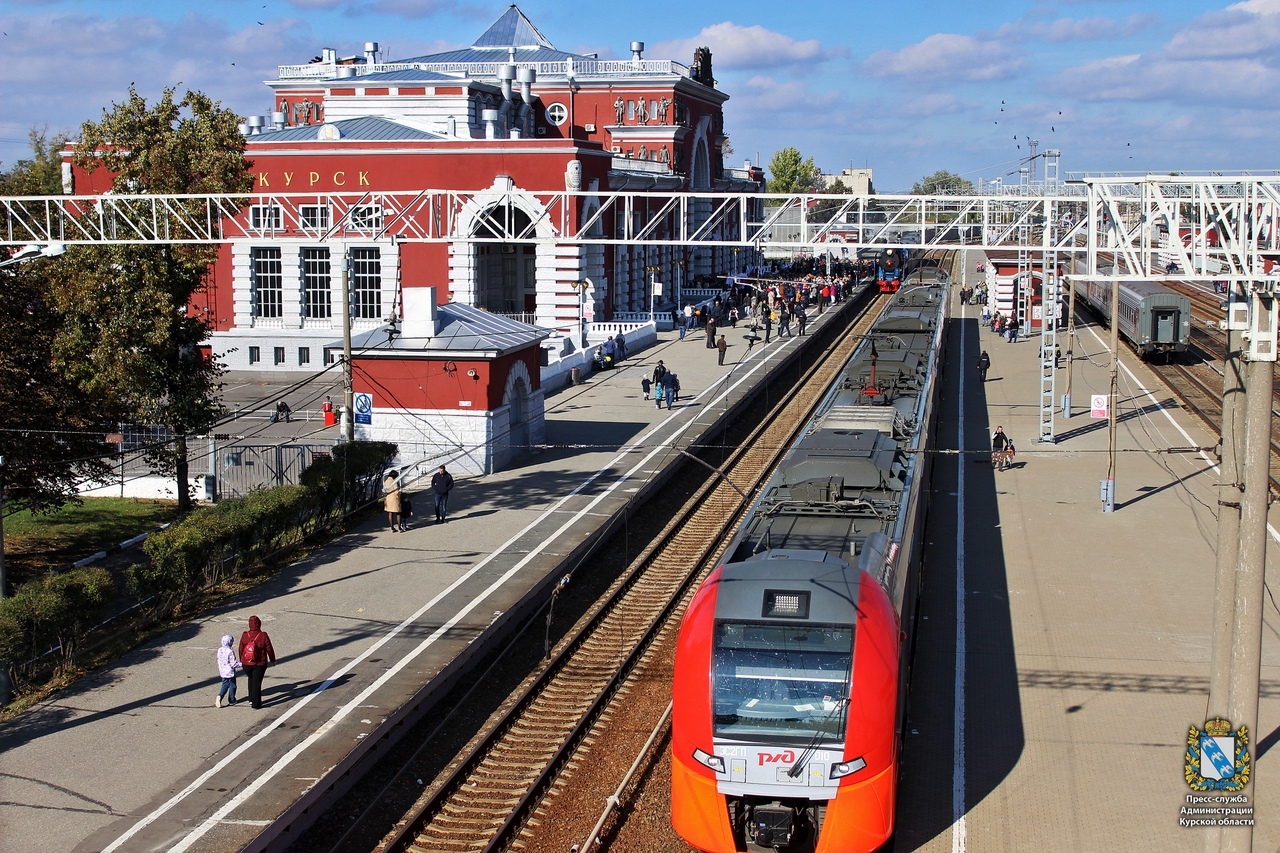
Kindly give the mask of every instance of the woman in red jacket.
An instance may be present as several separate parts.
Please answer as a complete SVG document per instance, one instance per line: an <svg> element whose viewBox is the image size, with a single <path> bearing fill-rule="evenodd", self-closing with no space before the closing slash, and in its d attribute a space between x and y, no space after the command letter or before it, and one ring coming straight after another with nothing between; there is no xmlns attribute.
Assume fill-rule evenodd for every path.
<svg viewBox="0 0 1280 853"><path fill-rule="evenodd" d="M252 708L257 709L262 707L261 687L267 666L275 663L276 657L269 635L261 629L261 620L256 615L249 618L249 630L242 634L239 645L239 657L247 677L249 699Z"/></svg>

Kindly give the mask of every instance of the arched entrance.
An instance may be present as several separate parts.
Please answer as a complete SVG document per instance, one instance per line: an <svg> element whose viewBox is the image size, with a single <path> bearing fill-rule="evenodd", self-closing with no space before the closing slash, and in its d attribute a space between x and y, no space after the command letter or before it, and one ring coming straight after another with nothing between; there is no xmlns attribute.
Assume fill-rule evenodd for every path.
<svg viewBox="0 0 1280 853"><path fill-rule="evenodd" d="M528 400L529 393L528 388L523 377L518 377L513 380L509 387L508 393L509 415L509 441L512 457L520 455L529 449Z"/></svg>
<svg viewBox="0 0 1280 853"><path fill-rule="evenodd" d="M537 307L536 274L536 244L524 242L478 243L475 248L476 290L476 306L495 313L509 314L534 313ZM530 218L523 210L510 206L490 207L477 221L472 236L498 238L534 233Z"/></svg>

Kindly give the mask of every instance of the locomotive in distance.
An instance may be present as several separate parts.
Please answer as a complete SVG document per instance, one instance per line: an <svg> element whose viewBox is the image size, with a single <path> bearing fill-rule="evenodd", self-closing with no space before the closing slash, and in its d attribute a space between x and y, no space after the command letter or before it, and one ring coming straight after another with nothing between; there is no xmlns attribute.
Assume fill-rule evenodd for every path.
<svg viewBox="0 0 1280 853"><path fill-rule="evenodd" d="M900 289L863 340L731 540L724 560L699 588L684 615L678 640L673 687L671 803L673 826L690 845L710 853L745 851L828 853L876 849L893 835L899 763L916 614L930 456L923 452L935 434L938 370L948 312L945 280Z"/></svg>

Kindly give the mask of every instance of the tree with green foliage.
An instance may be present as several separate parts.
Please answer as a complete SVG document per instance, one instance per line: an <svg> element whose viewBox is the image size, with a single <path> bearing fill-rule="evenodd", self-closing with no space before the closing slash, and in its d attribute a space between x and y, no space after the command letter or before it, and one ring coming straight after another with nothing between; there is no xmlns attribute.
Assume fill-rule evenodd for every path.
<svg viewBox="0 0 1280 853"><path fill-rule="evenodd" d="M28 136L33 156L17 161L11 169L0 173L0 195L36 196L41 195L54 195L62 193L62 151L68 139L66 133L57 133L51 139L47 128L29 130Z"/></svg>
<svg viewBox="0 0 1280 853"><path fill-rule="evenodd" d="M82 388L140 423L168 427L174 438L149 455L157 469L176 478L179 509L184 512L190 505L187 436L207 431L222 412L219 396L221 368L200 349L211 331L205 318L189 312L192 297L204 289L216 246L172 245L83 247L69 252L58 265L60 286L53 295L64 322L53 346L57 365ZM131 87L127 100L104 112L100 121L84 123L74 156L76 164L90 172L104 168L114 175L112 191L123 194L249 193L253 181L239 128L240 117L199 92L187 92L179 101L171 87L151 106ZM195 219L204 206L192 203L186 214Z"/></svg>
<svg viewBox="0 0 1280 853"><path fill-rule="evenodd" d="M821 186L821 173L812 158L804 158L798 148L788 147L774 153L770 161L768 171L767 191L771 193L805 193L816 192Z"/></svg>
<svg viewBox="0 0 1280 853"><path fill-rule="evenodd" d="M115 448L104 441L117 414L58 366L53 350L55 341L62 327L62 314L55 306L59 279L56 274L59 261L39 259L0 271L0 316L5 319L0 325L0 454L5 458L3 477L7 510L28 509L43 511L60 507L75 495L79 484L88 479L103 479L111 474L111 455Z"/></svg>
<svg viewBox="0 0 1280 853"><path fill-rule="evenodd" d="M975 190L973 183L957 174L952 173L946 170L939 170L915 183L912 188L912 194L933 195L947 194L956 195L974 194Z"/></svg>

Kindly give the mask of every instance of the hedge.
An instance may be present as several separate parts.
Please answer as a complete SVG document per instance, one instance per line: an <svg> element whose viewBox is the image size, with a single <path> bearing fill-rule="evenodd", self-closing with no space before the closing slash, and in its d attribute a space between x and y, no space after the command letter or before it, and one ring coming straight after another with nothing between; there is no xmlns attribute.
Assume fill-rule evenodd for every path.
<svg viewBox="0 0 1280 853"><path fill-rule="evenodd" d="M52 651L52 661L58 666L70 661L80 640L103 619L116 594L114 583L108 571L100 567L86 567L32 581L20 586L13 596L0 601L0 660L7 661L14 681L20 685L29 681L48 659L46 655Z"/></svg>
<svg viewBox="0 0 1280 853"><path fill-rule="evenodd" d="M254 490L243 498L196 509L180 522L148 538L143 547L151 561L130 568L131 585L140 599L151 601L151 609L166 613L201 590L245 569L279 549L298 542L346 511L363 505L375 496L382 474L399 450L395 444L383 442L356 442L336 446L331 458L320 458L303 472L300 485Z"/></svg>
<svg viewBox="0 0 1280 853"><path fill-rule="evenodd" d="M130 567L130 586L144 603L144 615L163 615L174 611L200 591L252 565L374 499L380 487L381 476L399 451L395 444L383 442L356 442L335 446L332 457L319 459L302 473L301 484L253 491L243 498L202 507L147 539L143 547L150 560ZM56 667L70 661L79 643L102 619L117 595L110 574L103 568L86 567L23 584L11 598L0 600L0 665L7 661L16 684L25 684L52 659Z"/></svg>

